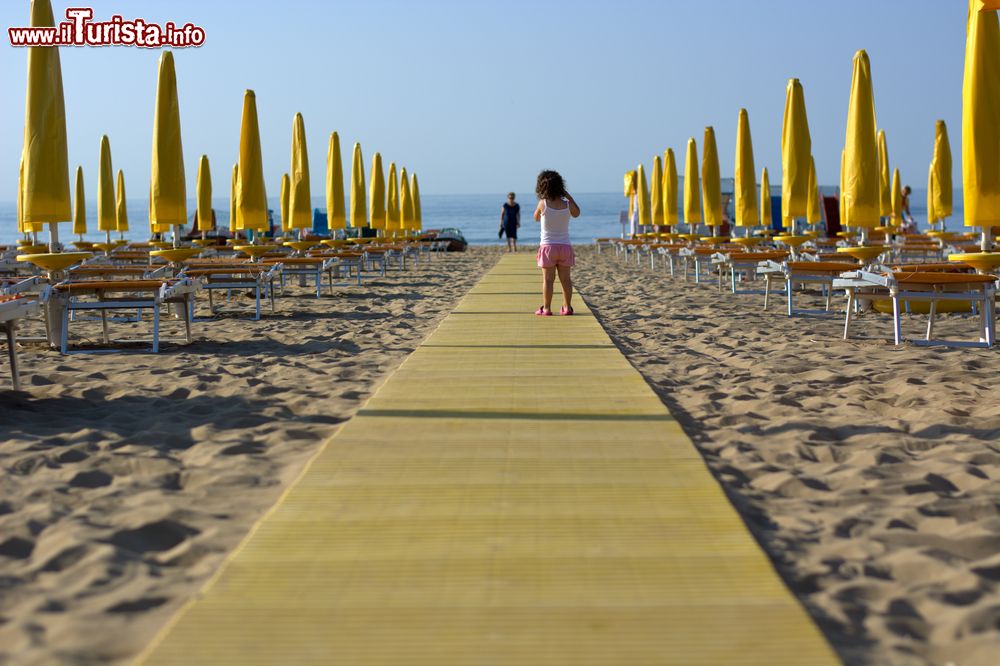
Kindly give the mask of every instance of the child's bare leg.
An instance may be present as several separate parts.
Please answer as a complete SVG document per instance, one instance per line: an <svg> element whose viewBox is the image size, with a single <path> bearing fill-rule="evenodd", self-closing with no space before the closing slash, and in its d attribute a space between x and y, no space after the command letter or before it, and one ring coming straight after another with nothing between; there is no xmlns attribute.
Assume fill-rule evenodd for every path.
<svg viewBox="0 0 1000 666"><path fill-rule="evenodd" d="M563 295L564 304L567 308L571 307L572 291L571 267L561 265L557 267L559 280L561 284Z"/></svg>
<svg viewBox="0 0 1000 666"><path fill-rule="evenodd" d="M546 309L551 309L551 302L553 297L554 285L556 274L556 267L550 268L543 268L543 304Z"/></svg>

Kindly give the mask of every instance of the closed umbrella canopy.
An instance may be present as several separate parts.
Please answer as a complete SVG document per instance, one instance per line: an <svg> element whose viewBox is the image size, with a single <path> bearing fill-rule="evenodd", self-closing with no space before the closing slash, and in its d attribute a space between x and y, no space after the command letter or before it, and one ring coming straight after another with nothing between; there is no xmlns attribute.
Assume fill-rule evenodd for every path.
<svg viewBox="0 0 1000 666"><path fill-rule="evenodd" d="M342 229L346 228L346 207L344 191L344 182L340 142L338 132L333 132L330 136L328 149L326 191L328 227L331 230Z"/></svg>
<svg viewBox="0 0 1000 666"><path fill-rule="evenodd" d="M769 177L767 167L762 168L760 191L760 206L761 224L766 227L770 227L772 223L771 199Z"/></svg>
<svg viewBox="0 0 1000 666"><path fill-rule="evenodd" d="M236 190L237 204L237 228L242 229L260 231L269 230L267 195L264 178L255 93L251 90L246 90L244 97L240 138L240 150L237 174L238 182Z"/></svg>
<svg viewBox="0 0 1000 666"><path fill-rule="evenodd" d="M638 210L638 224L647 226L652 224L652 219L650 205L650 195L648 183L645 173L644 167L641 163L637 168L637 188Z"/></svg>
<svg viewBox="0 0 1000 666"><path fill-rule="evenodd" d="M373 155L369 189L369 221L371 228L384 230L386 226L386 190L381 154L377 152Z"/></svg>
<svg viewBox="0 0 1000 666"><path fill-rule="evenodd" d="M811 156L809 171L809 187L806 216L808 224L815 225L822 222L822 214L818 183L817 179L814 159Z"/></svg>
<svg viewBox="0 0 1000 666"><path fill-rule="evenodd" d="M943 218L938 211L936 204L938 197L936 180L936 165L932 162L929 167L928 177L927 213L928 223L932 225Z"/></svg>
<svg viewBox="0 0 1000 666"><path fill-rule="evenodd" d="M786 102L784 112L782 139L782 214L784 226L791 227L793 221L806 215L808 200L808 173L811 154L811 140L806 111L803 89L799 80L792 78L786 87Z"/></svg>
<svg viewBox="0 0 1000 666"><path fill-rule="evenodd" d="M844 210L851 226L873 228L879 225L880 207L879 165L877 152L876 125L869 57L863 49L854 56L851 95L850 99L845 143L843 189Z"/></svg>
<svg viewBox="0 0 1000 666"><path fill-rule="evenodd" d="M624 177L624 196L629 200L629 219L631 220L635 212L635 199L638 189L638 176L637 172L633 170L626 173Z"/></svg>
<svg viewBox="0 0 1000 666"><path fill-rule="evenodd" d="M365 177L361 147L359 143L355 143L353 153L350 206L351 210L350 225L355 228L365 227L367 222L365 182Z"/></svg>
<svg viewBox="0 0 1000 666"><path fill-rule="evenodd" d="M237 219L237 192L239 180L238 169L238 164L234 164L232 170L231 181L230 200L229 223L230 232L234 233L239 230Z"/></svg>
<svg viewBox="0 0 1000 666"><path fill-rule="evenodd" d="M898 167L893 171L891 190L891 201L892 207L891 218L894 226L900 225L903 219L902 202L902 192L900 178L900 173Z"/></svg>
<svg viewBox="0 0 1000 666"><path fill-rule="evenodd" d="M24 162L23 153L19 161L18 187L17 198L17 225L19 233L29 233L32 229L26 229L23 216Z"/></svg>
<svg viewBox="0 0 1000 666"><path fill-rule="evenodd" d="M387 185L386 224L386 230L401 230L400 220L399 189L396 166L394 162L390 162Z"/></svg>
<svg viewBox="0 0 1000 666"><path fill-rule="evenodd" d="M846 150L842 150L841 159L840 171L839 190L840 206L839 210L840 214L840 222L845 228L849 226L845 196L845 177L846 155Z"/></svg>
<svg viewBox="0 0 1000 666"><path fill-rule="evenodd" d="M703 212L705 224L714 228L722 225L721 194L721 182L720 167L714 131L713 127L706 127L704 133L702 172L702 182Z"/></svg>
<svg viewBox="0 0 1000 666"><path fill-rule="evenodd" d="M684 193L684 216L685 222L693 227L701 222L701 208L699 186L698 161L696 143L693 138L689 138L686 155Z"/></svg>
<svg viewBox="0 0 1000 666"><path fill-rule="evenodd" d="M1000 108L1000 31L996 13L992 11L976 11L977 1L971 0L969 13L963 89L962 163L965 225L989 228L1000 223Z"/></svg>
<svg viewBox="0 0 1000 666"><path fill-rule="evenodd" d="M659 156L655 156L654 158L650 184L651 190L650 194L651 200L651 219L653 225L658 226L665 224L664 219L662 184L663 177L661 161Z"/></svg>
<svg viewBox="0 0 1000 666"><path fill-rule="evenodd" d="M678 178L675 156L672 149L666 149L664 159L663 192L665 224L672 226L677 224L679 219Z"/></svg>
<svg viewBox="0 0 1000 666"><path fill-rule="evenodd" d="M290 213L289 209L290 197L290 179L288 173L282 175L280 183L280 193L279 197L280 219L281 229L283 233L291 231L290 222Z"/></svg>
<svg viewBox="0 0 1000 666"><path fill-rule="evenodd" d="M101 139L98 179L97 211L98 223L98 230L104 232L111 232L117 229L114 175L109 140L105 134Z"/></svg>
<svg viewBox="0 0 1000 666"><path fill-rule="evenodd" d="M212 184L208 157L203 154L199 160L196 187L197 213L197 230L204 232L210 231L213 227L212 194Z"/></svg>
<svg viewBox="0 0 1000 666"><path fill-rule="evenodd" d="M117 183L115 212L116 216L116 230L121 233L126 233L129 229L127 211L126 194L124 177L122 169L117 171Z"/></svg>
<svg viewBox="0 0 1000 666"><path fill-rule="evenodd" d="M410 231L413 227L413 205L407 172L405 168L401 168L400 173L400 213L402 228Z"/></svg>
<svg viewBox="0 0 1000 666"><path fill-rule="evenodd" d="M70 193L65 111L59 51L58 47L28 47L28 57L23 151L22 213L24 231L39 231L46 222L53 224L70 220L72 215ZM55 25L50 0L32 0L30 10L30 26L51 27Z"/></svg>
<svg viewBox="0 0 1000 666"><path fill-rule="evenodd" d="M735 226L746 227L758 226L761 222L757 202L756 174L748 114L746 109L740 109L738 119L737 137L736 144L734 201L735 205Z"/></svg>
<svg viewBox="0 0 1000 666"><path fill-rule="evenodd" d="M886 137L884 130L877 131L877 148L879 168L879 209L881 217L890 217L892 213L891 188L891 182L889 161Z"/></svg>
<svg viewBox="0 0 1000 666"><path fill-rule="evenodd" d="M167 50L160 57L154 120L152 151L150 221L153 232L163 232L174 226L184 225L187 221L187 200L178 97L173 55Z"/></svg>
<svg viewBox="0 0 1000 666"><path fill-rule="evenodd" d="M73 201L73 233L81 236L87 233L84 176L82 166L77 167L75 181L75 195Z"/></svg>
<svg viewBox="0 0 1000 666"><path fill-rule="evenodd" d="M934 207L941 219L949 217L953 214L953 161L949 138L945 121L939 119L936 123L935 142L933 157L936 185Z"/></svg>
<svg viewBox="0 0 1000 666"><path fill-rule="evenodd" d="M312 225L312 211L308 155L304 121L301 113L296 113L293 122L293 133L290 174L289 215L289 229L310 229Z"/></svg>
<svg viewBox="0 0 1000 666"><path fill-rule="evenodd" d="M416 173L412 173L411 176L411 196L413 201L414 215L414 230L422 230L422 207L419 188L419 185Z"/></svg>

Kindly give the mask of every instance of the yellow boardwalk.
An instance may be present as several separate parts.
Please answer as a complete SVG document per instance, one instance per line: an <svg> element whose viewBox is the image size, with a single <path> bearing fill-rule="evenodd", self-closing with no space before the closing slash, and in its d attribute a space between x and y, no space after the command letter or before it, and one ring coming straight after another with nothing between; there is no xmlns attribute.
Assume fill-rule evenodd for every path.
<svg viewBox="0 0 1000 666"><path fill-rule="evenodd" d="M146 656L144 663L185 665L312 664L468 665L825 664L839 663L814 624L783 584L666 408L616 348L582 302L575 317L536 318L539 275L530 255L506 256L381 387L364 409L330 440L274 511L266 517L201 597L184 609Z"/></svg>

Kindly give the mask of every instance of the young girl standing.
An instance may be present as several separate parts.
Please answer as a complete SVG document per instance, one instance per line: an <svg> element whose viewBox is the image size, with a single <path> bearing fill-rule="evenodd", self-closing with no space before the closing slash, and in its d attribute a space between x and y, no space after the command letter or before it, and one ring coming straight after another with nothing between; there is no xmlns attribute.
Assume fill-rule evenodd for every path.
<svg viewBox="0 0 1000 666"><path fill-rule="evenodd" d="M570 237L569 229L570 219L580 217L580 208L566 190L565 183L559 173L549 170L540 172L535 189L539 200L533 218L541 224L540 246L537 255L537 264L543 271L543 305L534 314L541 316L552 316L551 305L555 278L558 274L563 294L563 305L559 314L573 316L571 268L575 263L575 256Z"/></svg>

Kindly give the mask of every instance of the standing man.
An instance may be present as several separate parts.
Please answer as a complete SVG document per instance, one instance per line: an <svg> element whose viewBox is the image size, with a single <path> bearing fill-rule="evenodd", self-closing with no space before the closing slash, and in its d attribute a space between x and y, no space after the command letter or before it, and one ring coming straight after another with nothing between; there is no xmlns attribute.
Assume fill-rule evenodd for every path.
<svg viewBox="0 0 1000 666"><path fill-rule="evenodd" d="M503 232L507 238L507 250L510 252L517 252L517 231L520 226L520 207L516 200L516 196L513 191L508 194L507 202L503 204L502 212L500 221Z"/></svg>

